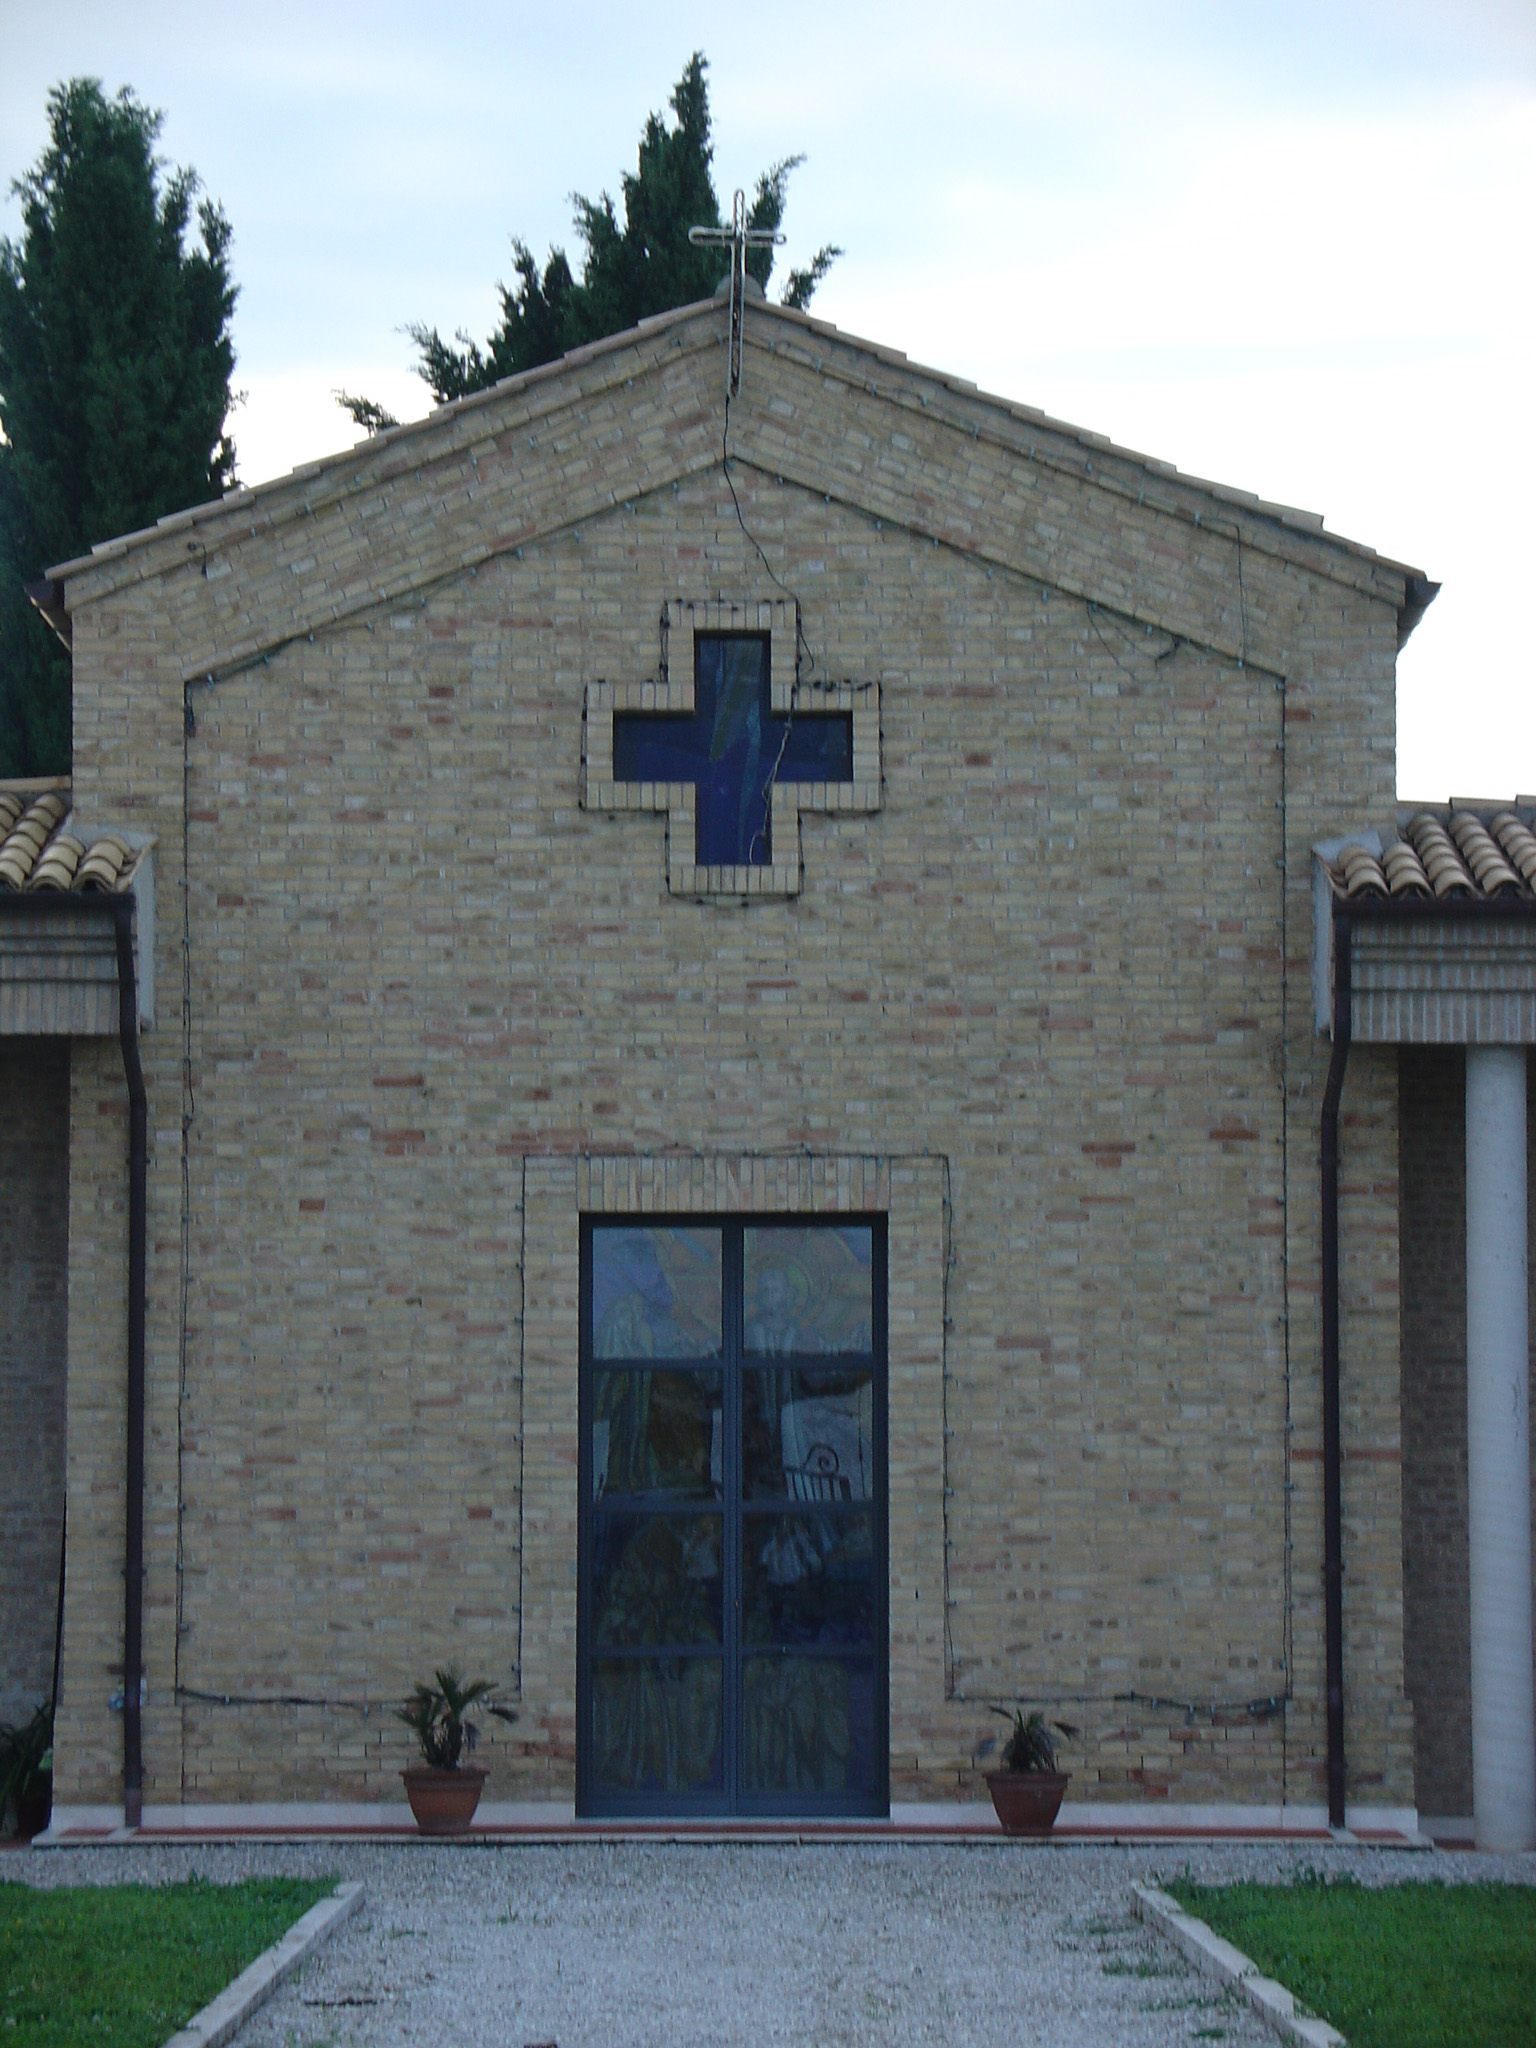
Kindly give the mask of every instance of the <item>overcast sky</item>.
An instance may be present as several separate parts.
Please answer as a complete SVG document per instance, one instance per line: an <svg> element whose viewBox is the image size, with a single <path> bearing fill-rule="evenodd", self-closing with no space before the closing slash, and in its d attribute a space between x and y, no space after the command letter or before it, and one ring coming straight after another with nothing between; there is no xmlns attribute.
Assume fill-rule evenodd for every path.
<svg viewBox="0 0 1536 2048"><path fill-rule="evenodd" d="M366 391L408 417L429 404L401 326L412 319L487 334L515 232L542 255L570 237L570 193L618 192L647 112L662 106L693 48L708 55L721 198L781 155L807 152L790 190L790 262L830 239L846 247L814 309L840 326L1203 475L1325 514L1330 527L1425 571L1445 586L1399 663L1399 792L1418 797L1536 792L1536 670L1529 624L1536 361L1536 0L1354 0L1073 6L637 5L343 4L209 5L0 0L0 174L19 175L43 148L47 88L85 72L165 110L164 155L194 167L233 223L240 474L257 482L354 438L331 390ZM7 196L0 231L16 233L20 213Z"/></svg>

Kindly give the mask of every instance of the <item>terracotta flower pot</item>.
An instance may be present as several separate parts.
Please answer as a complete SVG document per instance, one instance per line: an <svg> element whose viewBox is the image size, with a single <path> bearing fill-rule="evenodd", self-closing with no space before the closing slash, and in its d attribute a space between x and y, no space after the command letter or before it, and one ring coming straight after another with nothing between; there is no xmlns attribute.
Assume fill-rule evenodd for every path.
<svg viewBox="0 0 1536 2048"><path fill-rule="evenodd" d="M443 1770L420 1765L405 1769L402 1775L411 1808L421 1833L435 1835L467 1834L485 1784L486 1772L482 1767L468 1766Z"/></svg>
<svg viewBox="0 0 1536 2048"><path fill-rule="evenodd" d="M1070 1778L1069 1772L1020 1772L1007 1770L987 1773L987 1782L997 1816L1004 1832L1010 1835L1042 1837L1051 1833Z"/></svg>

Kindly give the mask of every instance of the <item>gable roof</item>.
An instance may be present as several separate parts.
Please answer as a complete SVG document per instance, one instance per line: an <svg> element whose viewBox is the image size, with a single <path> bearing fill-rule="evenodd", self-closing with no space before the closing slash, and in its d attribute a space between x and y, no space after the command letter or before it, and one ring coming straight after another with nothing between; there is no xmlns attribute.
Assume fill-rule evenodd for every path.
<svg viewBox="0 0 1536 2048"><path fill-rule="evenodd" d="M327 528L287 551L293 569L324 548L332 569L306 617L310 629L456 574L720 463L721 421L715 356L725 340L725 303L721 297L672 311L271 481L173 515L54 568L34 600L67 635L67 612L136 581L194 568L210 580L226 574L245 545L307 521ZM1132 615L1149 522L1170 516L1205 533L1201 612L1231 608L1231 546L1272 555L1394 605L1402 642L1438 589L1418 571L1326 531L1321 517L1199 479L1030 409L782 306L748 301L745 345L768 354L806 395L881 414L867 461L852 453L849 435L823 449L809 474L792 428L765 407L753 410L750 365L747 396L732 413L732 459ZM1120 562L1074 563L1060 541L1061 504L1031 522L1031 500L1069 486L1103 499L1103 522L1120 540ZM231 603L227 623L186 650L185 678L252 657L292 636L264 634ZM423 511L446 512L473 489L484 499L499 489L501 529L491 542L455 548L451 518L422 522ZM639 385L647 397L616 462L611 433L599 466L593 450ZM1209 645L1242 651L1235 631L1205 634Z"/></svg>

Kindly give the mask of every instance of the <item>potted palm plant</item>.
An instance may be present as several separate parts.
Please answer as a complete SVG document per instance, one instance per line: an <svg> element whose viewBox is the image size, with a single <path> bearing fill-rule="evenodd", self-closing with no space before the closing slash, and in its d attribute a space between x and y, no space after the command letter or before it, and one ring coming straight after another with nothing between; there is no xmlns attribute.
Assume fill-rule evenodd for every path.
<svg viewBox="0 0 1536 2048"><path fill-rule="evenodd" d="M51 1703L39 1706L27 1722L17 1725L0 1727L0 1829L29 1840L48 1826L51 1811L53 1707Z"/></svg>
<svg viewBox="0 0 1536 2048"><path fill-rule="evenodd" d="M1002 1755L1002 1768L985 1775L999 1823L1007 1835L1048 1836L1053 1828L1071 1774L1057 1770L1056 1736L1069 1738L1075 1731L1064 1723L1048 1724L1037 1709L1025 1719L1021 1708L992 1710L1013 1721Z"/></svg>
<svg viewBox="0 0 1536 2048"><path fill-rule="evenodd" d="M486 1772L467 1761L478 1741L478 1727L466 1718L467 1709L493 1692L491 1680L467 1681L453 1666L435 1671L435 1684L417 1683L407 1704L397 1712L416 1737L422 1760L401 1773L419 1831L436 1835L467 1833L484 1787ZM514 1718L509 1711L492 1709L508 1719Z"/></svg>

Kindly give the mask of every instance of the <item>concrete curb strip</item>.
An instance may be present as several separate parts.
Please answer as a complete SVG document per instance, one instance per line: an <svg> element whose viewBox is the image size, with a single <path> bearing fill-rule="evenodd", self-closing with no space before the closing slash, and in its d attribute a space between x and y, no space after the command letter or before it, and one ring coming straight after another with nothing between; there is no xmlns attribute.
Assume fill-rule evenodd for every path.
<svg viewBox="0 0 1536 2048"><path fill-rule="evenodd" d="M340 1883L331 1897L324 1899L298 1920L281 1939L266 1950L166 2044L166 2048L216 2048L229 2041L252 2012L268 1998L308 1954L341 1925L362 1903L365 1888L359 1882Z"/></svg>
<svg viewBox="0 0 1536 2048"><path fill-rule="evenodd" d="M1251 1958L1215 1934L1204 1922L1184 1912L1174 1899L1152 1886L1133 1881L1132 1915L1158 1929L1203 1973L1237 1989L1255 2011L1282 2039L1313 2048L1347 2048L1345 2037L1323 2020L1302 2017L1297 2013L1294 1998L1284 1987L1262 1975Z"/></svg>

